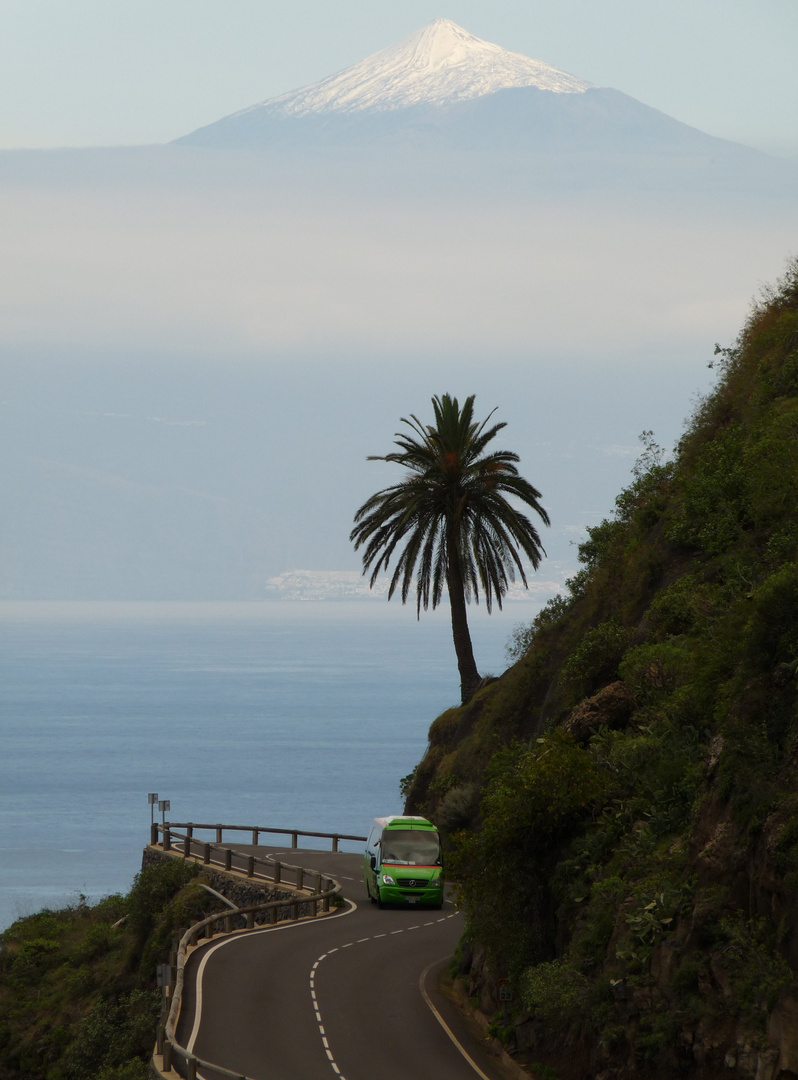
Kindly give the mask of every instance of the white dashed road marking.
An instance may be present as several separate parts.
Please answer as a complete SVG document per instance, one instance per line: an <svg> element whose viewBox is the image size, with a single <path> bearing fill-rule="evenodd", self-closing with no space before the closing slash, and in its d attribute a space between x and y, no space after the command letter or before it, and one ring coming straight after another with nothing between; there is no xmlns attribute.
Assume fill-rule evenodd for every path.
<svg viewBox="0 0 798 1080"><path fill-rule="evenodd" d="M388 931L354 940L321 954L312 965L309 978L309 984L313 1010L324 1049L333 1071L340 1080L346 1080L335 1060L329 1045L315 989L315 976L320 965L326 958L343 949L387 937ZM202 990L204 969L211 955L219 949L245 939L239 938L227 938L205 949L199 965L195 982L196 998L193 1027L185 1048L191 1053L198 1036L202 1017L203 994ZM479 1077L488 1080L457 1041L430 1000L423 987L423 979L426 972L422 976L421 992L426 1002L460 1052L472 1066ZM437 919L390 932L390 936L431 926L457 916L456 911ZM299 928L303 923L285 923L252 931L248 936ZM352 914L357 910L357 905L350 900L348 910L332 915L333 919Z"/></svg>
<svg viewBox="0 0 798 1080"><path fill-rule="evenodd" d="M387 937L389 933L385 932L349 942L320 955L312 965L309 979L310 991L317 1023L324 1048L332 1068L340 1080L346 1080L336 1062L329 1045L321 1018L315 987L315 979L317 970L322 961L337 951L368 942ZM459 1044L437 1011L424 990L422 982L422 995L436 1017L465 1058L469 1061L479 1076L488 1080ZM424 927L431 926L454 917L459 913L455 911L451 914L423 924ZM422 928L421 923L412 926L390 932L391 936Z"/></svg>
<svg viewBox="0 0 798 1080"><path fill-rule="evenodd" d="M219 949L244 941L247 937L270 933L298 930L310 924L303 922L285 921L276 925L260 928L240 937L229 937L209 946L203 950L203 954L198 966L195 982L195 991L196 995L194 1023L186 1045L187 1050L191 1055L198 1036L201 1024L203 1003L203 977L206 965L211 955ZM348 901L349 905L347 909L325 917L331 920L336 920L352 914L357 910L357 905L352 901ZM326 954L314 963L314 971ZM313 984L313 979L311 975L311 988Z"/></svg>

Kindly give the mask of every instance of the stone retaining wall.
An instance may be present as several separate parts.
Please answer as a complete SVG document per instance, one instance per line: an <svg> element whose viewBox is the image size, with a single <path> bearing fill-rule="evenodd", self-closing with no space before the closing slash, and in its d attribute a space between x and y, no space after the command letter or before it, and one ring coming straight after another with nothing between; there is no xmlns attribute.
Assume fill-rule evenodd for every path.
<svg viewBox="0 0 798 1080"><path fill-rule="evenodd" d="M221 870L217 867L206 866L192 859L202 870L199 879L241 909L273 901L295 899L296 891L269 885L264 882L254 882L238 874ZM178 852L166 852L149 846L144 849L142 857L142 870L168 860L185 858ZM269 910L255 913L255 923L260 924L292 918L294 905L276 908L276 919ZM246 916L234 916L231 908L232 928L239 929L246 926ZM313 915L311 904L299 904L298 917Z"/></svg>

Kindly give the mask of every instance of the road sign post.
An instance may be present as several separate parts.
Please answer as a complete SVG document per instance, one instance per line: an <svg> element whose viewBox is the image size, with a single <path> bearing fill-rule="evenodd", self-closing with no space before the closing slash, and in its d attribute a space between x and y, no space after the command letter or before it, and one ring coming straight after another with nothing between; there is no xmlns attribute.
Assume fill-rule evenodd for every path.
<svg viewBox="0 0 798 1080"><path fill-rule="evenodd" d="M162 841L164 850L170 850L171 847L170 838L167 837L165 821L166 812L170 810L170 800L158 800L158 808L162 815Z"/></svg>
<svg viewBox="0 0 798 1080"><path fill-rule="evenodd" d="M157 828L155 824L155 808L158 803L158 793L148 793L148 800L151 810L151 825L150 844L157 844Z"/></svg>

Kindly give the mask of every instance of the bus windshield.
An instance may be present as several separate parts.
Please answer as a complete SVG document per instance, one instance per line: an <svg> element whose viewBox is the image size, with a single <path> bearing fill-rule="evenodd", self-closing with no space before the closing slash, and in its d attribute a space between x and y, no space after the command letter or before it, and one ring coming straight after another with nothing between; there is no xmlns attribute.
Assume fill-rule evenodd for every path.
<svg viewBox="0 0 798 1080"><path fill-rule="evenodd" d="M440 847L437 833L418 830L403 830L396 829L383 831L381 862L388 863L410 865L436 865L440 863Z"/></svg>

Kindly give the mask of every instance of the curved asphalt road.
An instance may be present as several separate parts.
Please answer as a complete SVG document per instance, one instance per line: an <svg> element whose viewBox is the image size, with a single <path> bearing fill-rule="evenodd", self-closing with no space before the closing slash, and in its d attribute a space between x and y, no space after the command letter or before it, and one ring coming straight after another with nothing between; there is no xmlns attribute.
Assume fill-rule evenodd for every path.
<svg viewBox="0 0 798 1080"><path fill-rule="evenodd" d="M452 952L462 931L462 919L448 902L442 911L417 908L378 909L368 901L362 878L362 855L269 849L270 853L335 876L342 883L344 895L356 903L332 916L242 934L195 950L188 961L182 1012L177 1033L179 1042L197 1056L258 1080L440 1080L499 1080L505 1076L495 1058L471 1036L460 1012L438 993L436 975Z"/></svg>

